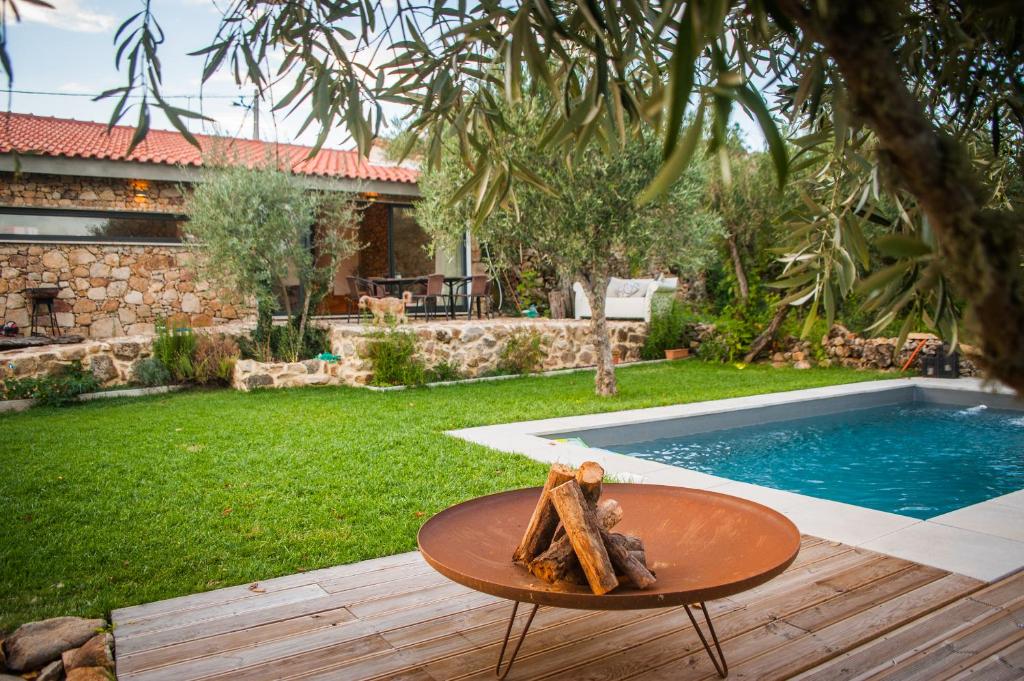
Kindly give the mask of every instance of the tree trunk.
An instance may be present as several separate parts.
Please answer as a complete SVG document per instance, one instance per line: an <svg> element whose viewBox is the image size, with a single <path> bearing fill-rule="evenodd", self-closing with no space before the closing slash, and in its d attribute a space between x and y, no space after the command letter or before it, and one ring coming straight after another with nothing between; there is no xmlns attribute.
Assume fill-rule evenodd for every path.
<svg viewBox="0 0 1024 681"><path fill-rule="evenodd" d="M742 261L736 241L735 235L730 233L727 239L727 243L734 268L741 299L745 302L749 299L749 285Z"/></svg>
<svg viewBox="0 0 1024 681"><path fill-rule="evenodd" d="M605 306L607 294L608 277L606 273L594 273L589 277L579 277L591 308L591 333L596 353L595 390L596 394L602 396L611 396L617 394L617 387L612 356L611 341L605 315Z"/></svg>
<svg viewBox="0 0 1024 681"><path fill-rule="evenodd" d="M765 347L771 342L792 306L785 304L779 306L769 324L761 334L752 342L750 350L743 358L744 363L749 363L753 362Z"/></svg>
<svg viewBox="0 0 1024 681"><path fill-rule="evenodd" d="M870 127L879 140L879 152L919 204L937 236L946 273L970 305L970 317L979 335L984 363L990 374L1024 394L1024 270L1021 266L1022 257L1021 214L985 208L986 192L961 143L937 130L918 101L908 91L895 56L886 43L895 23L901 19L894 5L884 0L865 0L855 3L828 3L824 16L799 0L778 0L778 7L804 30L808 37L823 45L843 76L854 112Z"/></svg>

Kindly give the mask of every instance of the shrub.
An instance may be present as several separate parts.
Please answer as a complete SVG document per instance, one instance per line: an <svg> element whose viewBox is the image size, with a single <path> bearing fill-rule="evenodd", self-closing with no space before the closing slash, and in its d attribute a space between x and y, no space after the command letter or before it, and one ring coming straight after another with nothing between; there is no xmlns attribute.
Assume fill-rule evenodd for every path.
<svg viewBox="0 0 1024 681"><path fill-rule="evenodd" d="M543 366L544 352L541 335L533 330L520 329L510 335L500 352L497 368L504 373L515 374L526 374L539 372Z"/></svg>
<svg viewBox="0 0 1024 681"><path fill-rule="evenodd" d="M91 372L83 370L80 362L74 361L62 368L59 372L49 376L23 379L11 378L3 379L2 390L4 399L37 399L42 405L61 406L76 401L79 395L94 391L99 388L99 382Z"/></svg>
<svg viewBox="0 0 1024 681"><path fill-rule="evenodd" d="M153 356L158 360L168 369L175 380L181 382L191 380L195 376L194 355L197 340L191 329L183 326L169 326L165 320L159 320L156 325L157 336L153 344Z"/></svg>
<svg viewBox="0 0 1024 681"><path fill-rule="evenodd" d="M427 382L434 382L455 381L465 378L464 374L455 364L448 362L442 362L427 370Z"/></svg>
<svg viewBox="0 0 1024 681"><path fill-rule="evenodd" d="M298 330L299 319L289 323L274 325L266 329L257 327L248 339L239 339L240 353L242 357L263 362L280 361L292 362L315 358L319 353L330 351L329 330L316 326L308 326L300 342Z"/></svg>
<svg viewBox="0 0 1024 681"><path fill-rule="evenodd" d="M373 369L372 385L384 386L401 385L421 385L427 381L427 371L423 362L417 355L417 342L415 334L399 330L393 326L385 330L376 331L370 334L367 344L365 357L371 362Z"/></svg>
<svg viewBox="0 0 1024 681"><path fill-rule="evenodd" d="M683 305L675 296L674 291L656 291L651 302L651 320L648 325L648 334L640 353L641 359L650 360L664 358L665 350L689 346L690 338L689 332L691 321Z"/></svg>
<svg viewBox="0 0 1024 681"><path fill-rule="evenodd" d="M240 354L239 346L234 339L224 334L214 335L201 335L197 340L194 355L194 374L196 382L203 385L211 384L230 385L235 364Z"/></svg>
<svg viewBox="0 0 1024 681"><path fill-rule="evenodd" d="M697 352L700 358L711 361L732 362L741 359L748 351L753 341L760 332L759 328L750 322L745 320L729 318L720 318L714 322L715 328L714 332L702 340Z"/></svg>
<svg viewBox="0 0 1024 681"><path fill-rule="evenodd" d="M151 357L137 361L133 368L133 381L138 384L147 387L163 386L172 383L172 374L165 365L158 359L154 357Z"/></svg>
<svg viewBox="0 0 1024 681"><path fill-rule="evenodd" d="M543 277L538 271L531 269L523 269L520 274L520 280L516 286L516 293L522 310L528 309L531 305L535 305L538 312L541 316L546 316L549 311L549 303Z"/></svg>

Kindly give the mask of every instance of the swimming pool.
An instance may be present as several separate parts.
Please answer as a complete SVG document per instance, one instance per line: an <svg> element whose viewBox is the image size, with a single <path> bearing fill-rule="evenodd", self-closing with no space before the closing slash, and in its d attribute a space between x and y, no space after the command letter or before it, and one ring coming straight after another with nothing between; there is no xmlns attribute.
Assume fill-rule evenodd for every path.
<svg viewBox="0 0 1024 681"><path fill-rule="evenodd" d="M911 402L848 411L827 415L607 446L609 450L740 481L922 519L929 518L1024 488L1024 413L980 406L967 407Z"/></svg>

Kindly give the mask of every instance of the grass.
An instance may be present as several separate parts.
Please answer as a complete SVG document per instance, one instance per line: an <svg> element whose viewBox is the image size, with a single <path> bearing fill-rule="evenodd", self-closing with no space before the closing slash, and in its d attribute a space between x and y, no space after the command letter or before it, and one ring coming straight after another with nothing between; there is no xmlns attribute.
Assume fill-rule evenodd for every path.
<svg viewBox="0 0 1024 681"><path fill-rule="evenodd" d="M0 463L0 495L5 513L0 531L0 631L31 620L60 615L102 616L114 608L414 549L417 529L428 517L449 505L482 494L540 483L546 467L523 457L504 454L446 436L444 430L486 424L722 398L866 380L880 375L841 369L792 370L682 362L620 369L620 395L609 400L593 396L591 373L384 393L345 388L318 388L253 392L199 391L133 399L104 400L60 409L42 408L0 417L0 438L5 452Z"/></svg>

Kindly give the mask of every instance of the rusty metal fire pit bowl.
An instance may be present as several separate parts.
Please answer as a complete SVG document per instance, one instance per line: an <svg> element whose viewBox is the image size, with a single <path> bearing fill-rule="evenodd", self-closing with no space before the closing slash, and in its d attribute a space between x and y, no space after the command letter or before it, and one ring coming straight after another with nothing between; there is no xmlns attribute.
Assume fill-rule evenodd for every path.
<svg viewBox="0 0 1024 681"><path fill-rule="evenodd" d="M616 530L643 538L649 565L658 577L655 586L644 591L623 587L604 595L595 595L586 587L563 584L553 585L535 577L511 558L539 498L541 488L528 488L477 498L446 509L425 523L418 534L419 549L427 562L447 578L478 591L515 601L496 670L499 679L507 676L539 605L578 609L617 610L683 606L720 676L726 677L728 669L704 601L729 596L763 584L784 571L797 556L801 537L795 525L780 513L749 500L703 490L655 485L605 484L603 496L619 500L625 515ZM501 667L520 601L534 605L503 673ZM689 607L699 602L717 657Z"/></svg>

